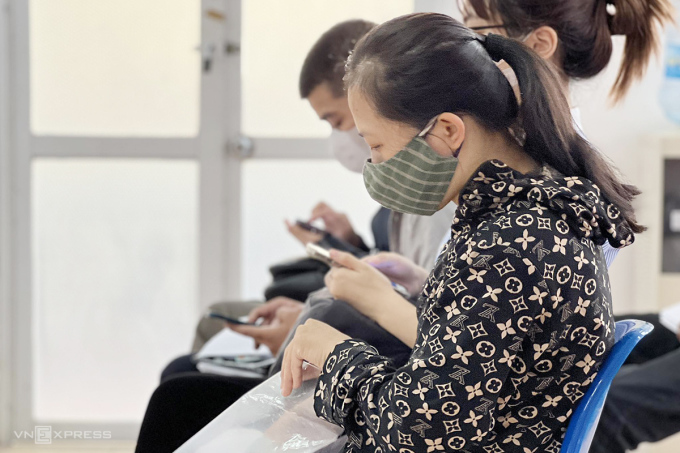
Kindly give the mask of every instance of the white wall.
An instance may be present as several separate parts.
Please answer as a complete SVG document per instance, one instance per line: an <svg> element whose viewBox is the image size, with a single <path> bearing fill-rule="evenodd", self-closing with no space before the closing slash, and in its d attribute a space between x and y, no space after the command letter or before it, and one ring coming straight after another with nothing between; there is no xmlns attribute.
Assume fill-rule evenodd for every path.
<svg viewBox="0 0 680 453"><path fill-rule="evenodd" d="M573 88L573 98L582 111L585 131L590 140L612 160L630 182L638 185L642 184L641 163L647 157L645 151L646 137L656 132L675 128L680 129L665 118L659 102L660 89L663 76L663 61L661 57L653 60L643 81L633 86L624 102L613 107L609 101L609 89L613 85L621 60L623 45L623 40L616 38L614 57L605 73L593 80L576 83ZM635 301L636 285L645 285L644 281L636 277L634 263L640 250L635 245L622 251L610 271L613 291L615 311L620 314L630 311L656 311L656 304L652 301ZM658 219L643 219L648 224Z"/></svg>
<svg viewBox="0 0 680 453"><path fill-rule="evenodd" d="M263 160L259 161L247 161L243 166L242 212L243 254L242 295L248 299L262 299L263 290L272 280L267 268L273 264L305 256L304 247L287 232L283 221L307 220L313 207L320 201L324 201L338 211L347 214L356 231L372 246L373 240L370 223L379 206L366 192L361 175L351 173L334 160Z"/></svg>

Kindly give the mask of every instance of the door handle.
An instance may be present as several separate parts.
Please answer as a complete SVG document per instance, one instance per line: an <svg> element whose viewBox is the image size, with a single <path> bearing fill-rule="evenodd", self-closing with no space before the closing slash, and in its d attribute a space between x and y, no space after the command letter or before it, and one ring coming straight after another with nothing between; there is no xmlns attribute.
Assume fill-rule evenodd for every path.
<svg viewBox="0 0 680 453"><path fill-rule="evenodd" d="M216 45L213 43L206 44L201 44L194 49L201 53L202 69L204 73L210 72L212 65L216 49Z"/></svg>
<svg viewBox="0 0 680 453"><path fill-rule="evenodd" d="M238 137L229 141L227 148L230 154L241 159L246 159L254 157L255 148L254 141L249 137L243 135L239 135Z"/></svg>

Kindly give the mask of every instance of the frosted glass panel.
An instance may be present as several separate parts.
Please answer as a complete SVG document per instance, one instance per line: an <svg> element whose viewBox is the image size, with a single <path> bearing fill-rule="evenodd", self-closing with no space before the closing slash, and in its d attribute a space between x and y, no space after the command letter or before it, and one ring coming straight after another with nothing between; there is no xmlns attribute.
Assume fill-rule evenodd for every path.
<svg viewBox="0 0 680 453"><path fill-rule="evenodd" d="M298 87L299 74L307 53L322 34L334 25L345 20L358 18L380 23L395 17L413 12L414 0L350 0L338 1L282 0L249 0L243 2L242 20L243 124L244 132L249 135L265 137L323 137L329 134L330 128L319 120L306 101L300 99Z"/></svg>
<svg viewBox="0 0 680 453"><path fill-rule="evenodd" d="M355 229L369 245L374 243L369 224L379 207L366 192L361 175L349 172L335 161L303 160L269 160L265 161L245 161L242 168L243 181L242 198L243 205L242 226L244 237L242 289L246 298L263 298L263 288L271 281L268 266L292 258L305 256L304 248L286 229L284 220L308 219L312 209L318 202L324 201L336 210L347 214Z"/></svg>
<svg viewBox="0 0 680 453"><path fill-rule="evenodd" d="M192 161L77 159L38 159L32 167L33 201L33 304L34 416L39 420L106 421L140 421L163 366L174 356L188 352L197 317L198 165Z"/></svg>
<svg viewBox="0 0 680 453"><path fill-rule="evenodd" d="M193 0L30 0L31 128L36 135L119 136L146 136L177 137L194 136L198 133L200 88L200 55L195 49L200 42L201 1Z"/></svg>

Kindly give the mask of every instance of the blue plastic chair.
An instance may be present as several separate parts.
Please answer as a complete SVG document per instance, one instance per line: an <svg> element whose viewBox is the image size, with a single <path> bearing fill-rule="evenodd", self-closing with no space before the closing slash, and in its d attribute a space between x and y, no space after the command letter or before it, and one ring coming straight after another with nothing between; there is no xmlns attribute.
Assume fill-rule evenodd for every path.
<svg viewBox="0 0 680 453"><path fill-rule="evenodd" d="M615 376L631 352L641 339L653 330L653 325L646 322L634 320L624 320L616 323L615 338L615 344L600 369L596 377L578 406L571 418L560 453L588 453L602 412L608 391Z"/></svg>

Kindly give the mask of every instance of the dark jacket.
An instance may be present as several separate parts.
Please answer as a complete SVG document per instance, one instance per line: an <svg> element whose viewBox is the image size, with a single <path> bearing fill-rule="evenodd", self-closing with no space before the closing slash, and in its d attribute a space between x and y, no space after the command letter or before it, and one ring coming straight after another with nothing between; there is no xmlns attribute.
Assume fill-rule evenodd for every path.
<svg viewBox="0 0 680 453"><path fill-rule="evenodd" d="M422 452L455 451L509 453L543 452L558 453L571 413L595 376L615 339L608 274L600 247L606 239L617 248L633 243L633 234L617 208L602 198L599 189L586 179L562 177L548 172L531 176L523 175L494 160L482 165L460 194L461 203L452 226L453 236L424 287L419 304L419 324L416 345L406 365L398 368L366 342L352 340L339 344L327 360L317 387L315 409L318 415L347 429L349 437L347 451L418 453Z"/></svg>

